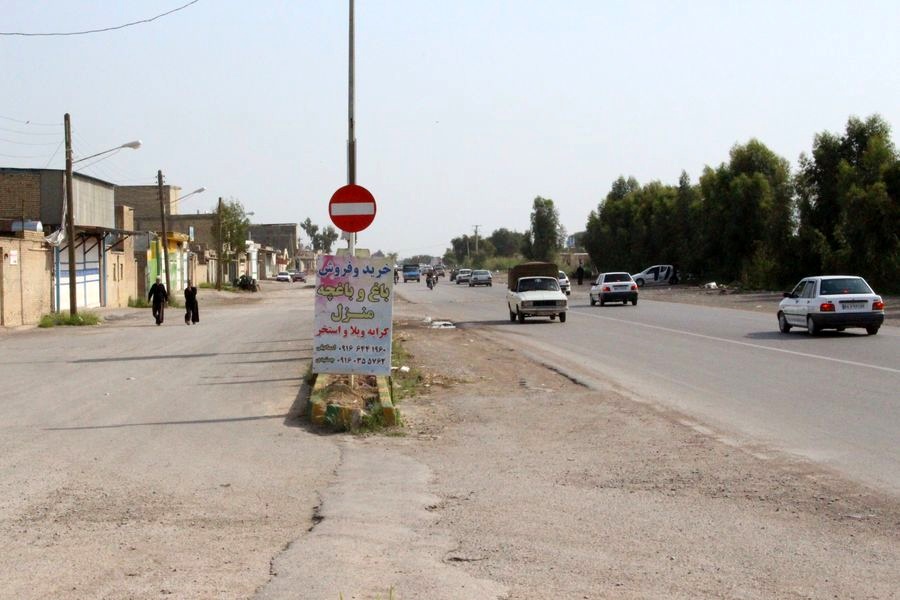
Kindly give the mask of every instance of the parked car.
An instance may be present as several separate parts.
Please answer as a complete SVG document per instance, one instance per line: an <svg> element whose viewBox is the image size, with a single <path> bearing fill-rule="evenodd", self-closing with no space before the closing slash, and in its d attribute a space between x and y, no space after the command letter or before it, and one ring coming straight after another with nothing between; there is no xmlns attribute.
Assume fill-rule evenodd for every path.
<svg viewBox="0 0 900 600"><path fill-rule="evenodd" d="M467 269L459 269L456 276L455 281L457 285L464 283L468 283L472 273L472 269Z"/></svg>
<svg viewBox="0 0 900 600"><path fill-rule="evenodd" d="M791 292L785 292L777 313L779 328L782 333L788 333L792 327L805 327L809 335L815 335L824 329L835 329L839 332L851 327L866 329L868 335L875 335L884 321L884 303L882 298L876 294L862 277L840 275L806 277L798 283Z"/></svg>
<svg viewBox="0 0 900 600"><path fill-rule="evenodd" d="M305 283L307 279L305 274L301 272L294 272L292 273L291 274L291 280L294 282L303 282Z"/></svg>
<svg viewBox="0 0 900 600"><path fill-rule="evenodd" d="M489 270L473 270L468 283L469 287L472 287L480 285L492 286L492 276Z"/></svg>
<svg viewBox="0 0 900 600"><path fill-rule="evenodd" d="M558 279L560 288L566 295L570 295L571 291L571 285L570 281L568 277L564 271L558 271Z"/></svg>
<svg viewBox="0 0 900 600"><path fill-rule="evenodd" d="M673 265L656 265L631 276L638 287L669 284L673 285L678 283L678 275Z"/></svg>
<svg viewBox="0 0 900 600"><path fill-rule="evenodd" d="M278 272L275 278L276 281L291 282L292 278L290 273L286 271L281 271L283 272Z"/></svg>
<svg viewBox="0 0 900 600"><path fill-rule="evenodd" d="M594 306L598 303L602 306L607 302L615 302L620 301L626 304L630 302L636 306L638 299L638 287L631 275L626 272L607 272L599 275L592 286L589 293L590 305Z"/></svg>

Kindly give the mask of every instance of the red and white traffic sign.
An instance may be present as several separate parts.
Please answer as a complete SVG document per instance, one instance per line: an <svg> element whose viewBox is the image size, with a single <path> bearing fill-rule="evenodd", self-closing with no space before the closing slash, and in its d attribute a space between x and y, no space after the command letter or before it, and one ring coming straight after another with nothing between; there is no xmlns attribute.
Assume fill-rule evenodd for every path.
<svg viewBox="0 0 900 600"><path fill-rule="evenodd" d="M349 184L338 189L333 195L329 203L329 216L336 227L347 232L359 232L368 227L374 220L376 213L376 203L373 195L364 187L353 184Z"/></svg>

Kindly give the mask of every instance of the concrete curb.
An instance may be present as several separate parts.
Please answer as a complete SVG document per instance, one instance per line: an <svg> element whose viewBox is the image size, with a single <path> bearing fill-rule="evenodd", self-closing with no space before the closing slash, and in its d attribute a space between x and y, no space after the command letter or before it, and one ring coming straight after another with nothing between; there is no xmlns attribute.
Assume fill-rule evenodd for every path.
<svg viewBox="0 0 900 600"><path fill-rule="evenodd" d="M364 413L361 409L329 403L322 397L322 390L334 380L334 375L323 374L316 377L315 381L309 388L309 394L305 412L309 415L310 422L317 427L326 427L339 430L352 430L358 428L363 422ZM390 427L398 425L400 421L400 412L392 403L391 383L389 377L378 376L377 380L378 404L381 408L383 426Z"/></svg>

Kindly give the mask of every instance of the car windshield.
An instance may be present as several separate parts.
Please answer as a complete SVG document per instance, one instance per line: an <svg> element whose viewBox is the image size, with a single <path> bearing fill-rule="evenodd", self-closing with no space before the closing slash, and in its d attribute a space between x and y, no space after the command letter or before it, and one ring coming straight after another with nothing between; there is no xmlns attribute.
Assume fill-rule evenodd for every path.
<svg viewBox="0 0 900 600"><path fill-rule="evenodd" d="M838 279L822 279L819 294L825 296L830 295L853 294L868 294L873 293L865 281L859 278L842 278Z"/></svg>
<svg viewBox="0 0 900 600"><path fill-rule="evenodd" d="M528 279L523 279L518 282L518 292L533 291L560 291L558 281L551 278L530 278Z"/></svg>
<svg viewBox="0 0 900 600"><path fill-rule="evenodd" d="M631 281L631 276L626 273L610 273L605 275L604 281L609 283L610 282L626 282Z"/></svg>
<svg viewBox="0 0 900 600"><path fill-rule="evenodd" d="M473 275L482 276L490 276L490 273L486 270L477 270L473 272Z"/></svg>
<svg viewBox="0 0 900 600"><path fill-rule="evenodd" d="M562 280L567 278L566 274L563 271L559 271L558 275L558 279Z"/></svg>

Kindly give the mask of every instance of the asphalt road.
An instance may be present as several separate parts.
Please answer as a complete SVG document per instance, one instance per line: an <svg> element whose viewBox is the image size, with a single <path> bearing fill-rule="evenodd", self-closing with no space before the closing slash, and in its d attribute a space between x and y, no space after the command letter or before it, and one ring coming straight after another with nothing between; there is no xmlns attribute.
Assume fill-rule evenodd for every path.
<svg viewBox="0 0 900 600"><path fill-rule="evenodd" d="M775 316L730 309L641 300L635 305L589 306L586 286L573 292L566 324L537 318L522 324L508 322L504 286L470 288L443 281L431 292L423 285L399 284L399 296L425 307L433 318L453 320L458 326L476 329L507 339L533 356L599 389L612 385L638 399L681 411L696 428L711 428L728 442L752 443L805 457L864 483L895 494L900 493L900 337L899 329L885 325L876 336L866 336L864 331L827 332L813 339L804 332L778 333Z"/></svg>

